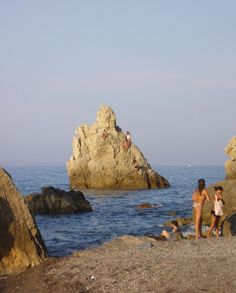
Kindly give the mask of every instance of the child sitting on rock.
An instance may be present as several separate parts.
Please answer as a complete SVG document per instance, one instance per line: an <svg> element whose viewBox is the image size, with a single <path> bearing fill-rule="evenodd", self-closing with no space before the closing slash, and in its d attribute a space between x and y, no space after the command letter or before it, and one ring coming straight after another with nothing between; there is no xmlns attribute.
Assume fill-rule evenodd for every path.
<svg viewBox="0 0 236 293"><path fill-rule="evenodd" d="M148 237L155 239L157 241L164 241L168 240L175 241L183 239L183 235L181 231L181 230L178 225L178 221L176 220L172 220L171 223L172 232L170 234L167 230L163 230L161 235L156 236L154 235L145 235Z"/></svg>
<svg viewBox="0 0 236 293"><path fill-rule="evenodd" d="M172 222L171 220L171 224L172 232L171 233L167 232L169 231L163 230L161 235L165 238L167 239L165 240L179 240L183 239L183 235L181 231L181 230L178 225L178 221L177 220L173 220Z"/></svg>

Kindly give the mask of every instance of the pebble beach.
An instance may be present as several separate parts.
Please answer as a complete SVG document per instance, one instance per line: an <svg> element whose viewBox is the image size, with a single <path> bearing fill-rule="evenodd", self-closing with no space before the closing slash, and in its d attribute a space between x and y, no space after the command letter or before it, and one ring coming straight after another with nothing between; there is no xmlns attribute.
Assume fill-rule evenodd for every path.
<svg viewBox="0 0 236 293"><path fill-rule="evenodd" d="M168 241L158 241L145 237L122 236L97 248L74 252L72 256L61 258L51 258L39 266L27 270L17 275L1 276L0 283L0 293L25 293L29 292L40 293L58 292L63 293L94 292L92 293L151 292L182 292L218 292L231 293L236 292L236 268L235 264L236 258L236 237L215 239L217 238L194 240Z"/></svg>

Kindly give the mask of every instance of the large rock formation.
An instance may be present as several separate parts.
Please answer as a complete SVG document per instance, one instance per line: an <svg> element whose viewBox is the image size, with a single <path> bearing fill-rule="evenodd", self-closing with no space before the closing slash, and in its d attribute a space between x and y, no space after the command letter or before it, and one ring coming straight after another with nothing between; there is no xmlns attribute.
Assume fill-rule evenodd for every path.
<svg viewBox="0 0 236 293"><path fill-rule="evenodd" d="M78 191L70 190L68 193L63 190L57 189L51 186L49 187L44 187L41 189L42 193L34 194L29 195L24 198L28 203L35 215L36 214L49 214L47 215L54 214L64 214L84 212L89 212L93 210L89 202L85 198L82 192Z"/></svg>
<svg viewBox="0 0 236 293"><path fill-rule="evenodd" d="M230 160L226 161L225 165L226 177L225 179L227 180L230 179L236 179L236 136L234 136L229 142L225 149L226 154L230 157Z"/></svg>
<svg viewBox="0 0 236 293"><path fill-rule="evenodd" d="M97 114L96 122L92 126L84 125L76 129L73 141L73 155L67 163L67 167L71 188L78 188L105 189L139 189L160 188L169 187L168 181L153 170L141 152L135 144L126 141L126 136L116 124L116 118L112 109L107 106L102 106Z"/></svg>
<svg viewBox="0 0 236 293"><path fill-rule="evenodd" d="M39 230L38 229L33 216L30 212L20 192L16 188L9 174L4 169L0 168L0 273L9 273L19 271L28 267L40 264L47 256L46 248L43 241Z"/></svg>
<svg viewBox="0 0 236 293"><path fill-rule="evenodd" d="M211 209L213 208L214 196L215 195L214 186L222 186L224 189L223 196L225 203L223 210L224 214L222 217L222 220L230 214L235 211L236 211L236 180L226 180L224 181L215 183L207 188L210 196L210 202L205 201L205 202L203 210L203 222L208 225L210 224L211 218Z"/></svg>

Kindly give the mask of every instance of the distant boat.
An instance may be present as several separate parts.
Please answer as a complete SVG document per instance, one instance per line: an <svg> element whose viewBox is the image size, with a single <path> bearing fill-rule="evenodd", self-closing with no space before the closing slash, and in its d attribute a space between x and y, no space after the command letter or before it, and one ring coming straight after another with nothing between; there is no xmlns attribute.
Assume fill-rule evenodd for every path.
<svg viewBox="0 0 236 293"><path fill-rule="evenodd" d="M188 163L187 167L191 167L193 165L189 164Z"/></svg>

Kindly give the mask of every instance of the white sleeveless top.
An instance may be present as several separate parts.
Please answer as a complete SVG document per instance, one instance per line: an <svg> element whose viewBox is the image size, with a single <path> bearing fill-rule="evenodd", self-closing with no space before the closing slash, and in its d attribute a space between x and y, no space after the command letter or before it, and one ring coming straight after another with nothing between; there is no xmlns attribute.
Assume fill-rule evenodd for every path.
<svg viewBox="0 0 236 293"><path fill-rule="evenodd" d="M215 215L218 216L222 216L223 214L223 209L222 211L223 205L223 204L222 200L217 200L217 196L215 195L214 207Z"/></svg>

